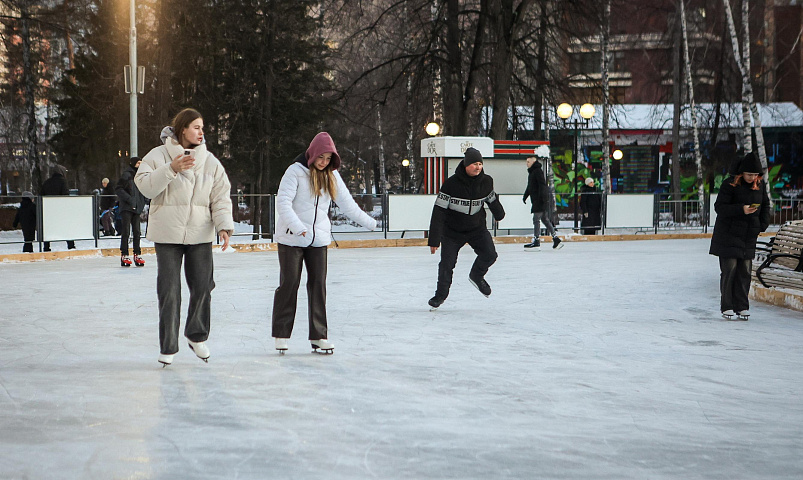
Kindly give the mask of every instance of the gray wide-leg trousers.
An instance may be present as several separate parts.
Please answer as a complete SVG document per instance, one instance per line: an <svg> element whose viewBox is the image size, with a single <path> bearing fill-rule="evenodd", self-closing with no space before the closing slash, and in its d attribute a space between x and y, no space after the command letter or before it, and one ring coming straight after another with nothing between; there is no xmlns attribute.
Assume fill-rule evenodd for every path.
<svg viewBox="0 0 803 480"><path fill-rule="evenodd" d="M207 243L192 245L155 243L157 259L157 292L159 308L159 329L161 354L174 354L178 352L178 339L180 323L181 291L181 267L184 260L184 273L190 293L188 314L183 335L194 342L207 341L210 329L211 306L211 292L215 286L213 275L212 243Z"/></svg>
<svg viewBox="0 0 803 480"><path fill-rule="evenodd" d="M290 338L293 328L297 305L297 294L301 279L302 265L306 266L307 276L307 285L309 328L309 340L328 339L326 307L327 247L295 247L278 244L278 256L280 268L280 277L279 286L275 291L272 315L272 336L276 338Z"/></svg>

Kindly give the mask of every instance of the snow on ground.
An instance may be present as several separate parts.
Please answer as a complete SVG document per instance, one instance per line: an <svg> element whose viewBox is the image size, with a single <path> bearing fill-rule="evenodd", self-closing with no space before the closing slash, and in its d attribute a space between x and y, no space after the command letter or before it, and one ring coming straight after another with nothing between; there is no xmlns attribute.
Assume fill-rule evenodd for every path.
<svg viewBox="0 0 803 480"><path fill-rule="evenodd" d="M440 310L431 313L425 303L433 293L438 259L424 247L329 250L328 313L334 356L311 355L307 340L306 295L301 287L296 327L287 356L277 355L270 337L270 309L279 274L276 252L216 254L210 363L199 361L183 343L171 368L159 368L155 256L146 255L147 267L121 269L114 257L0 264L4 284L0 331L0 479L208 478L213 479L317 478L340 479L371 478L781 479L803 477L803 412L801 376L803 320L798 312L753 302L750 322L727 322L718 318L718 261L707 254L708 240L661 241L569 243L560 251L525 252L520 245L498 245L500 258L487 277L494 291L490 298L482 297L466 280L474 255L467 246L461 253L451 294Z"/></svg>

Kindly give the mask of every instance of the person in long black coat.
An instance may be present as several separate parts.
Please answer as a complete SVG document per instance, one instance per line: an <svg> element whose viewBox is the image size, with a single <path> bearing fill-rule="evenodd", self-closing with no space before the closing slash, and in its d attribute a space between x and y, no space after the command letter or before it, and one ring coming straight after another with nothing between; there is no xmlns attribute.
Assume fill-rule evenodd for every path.
<svg viewBox="0 0 803 480"><path fill-rule="evenodd" d="M595 235L597 230L601 227L601 218L602 196L595 187L595 181L591 176L585 179L585 183L581 190L581 194L579 202L580 209L582 213L581 224L583 235Z"/></svg>
<svg viewBox="0 0 803 480"><path fill-rule="evenodd" d="M56 169L49 179L42 184L41 193L42 196L64 196L69 195L69 191L65 177L66 171L65 167L57 166ZM50 242L44 242L43 250L47 252L51 251ZM75 249L76 247L74 241L68 240L67 243L68 249Z"/></svg>
<svg viewBox="0 0 803 480"><path fill-rule="evenodd" d="M24 253L33 253L33 245L32 243L35 239L37 214L35 205L33 202L34 197L32 193L25 191L22 196L21 204L17 211L13 224L13 228L17 228L18 224L22 228L23 236L25 242L23 248Z"/></svg>
<svg viewBox="0 0 803 480"><path fill-rule="evenodd" d="M540 161L535 157L528 157L526 161L528 173L528 182L523 197L523 201L525 204L529 196L531 203L531 212L533 215L534 234L532 243L524 245L524 248L529 249L540 250L540 226L542 222L547 230L553 241L553 249L558 249L562 247L561 242L557 235L557 231L550 219L548 214L548 210L549 189L546 183L544 173Z"/></svg>
<svg viewBox="0 0 803 480"><path fill-rule="evenodd" d="M759 160L755 154L748 152L737 165L735 174L723 181L715 205L717 215L709 253L719 257L720 271L721 311L724 317L729 319L736 315L738 319L747 320L749 305L748 295L750 286L751 262L755 255L756 244L759 233L766 230L770 221L769 199L762 175L763 170Z"/></svg>
<svg viewBox="0 0 803 480"><path fill-rule="evenodd" d="M428 242L432 255L442 246L437 285L435 295L428 302L431 307L438 308L448 296L459 251L467 242L478 255L469 273L469 281L486 297L491 294L491 288L485 280L485 275L498 256L490 234L486 226L486 216L484 205L488 205L495 220L499 221L504 218L505 212L493 188L493 179L483 172L483 159L481 153L472 147L465 150L465 157L455 170L455 173L446 180L441 187L432 211Z"/></svg>
<svg viewBox="0 0 803 480"><path fill-rule="evenodd" d="M134 256L133 263L137 266L144 266L145 262L141 257L141 216L146 203L145 198L133 181L141 162L140 157L130 157L129 167L125 169L117 183L115 191L117 196L122 221L120 251L121 249L121 266L128 267L132 264L129 254L128 244L129 234L133 233L133 250Z"/></svg>

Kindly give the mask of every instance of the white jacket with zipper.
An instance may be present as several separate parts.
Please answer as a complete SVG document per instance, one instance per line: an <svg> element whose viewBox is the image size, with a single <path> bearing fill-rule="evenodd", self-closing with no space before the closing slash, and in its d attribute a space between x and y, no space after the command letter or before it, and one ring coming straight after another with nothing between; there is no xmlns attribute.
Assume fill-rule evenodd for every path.
<svg viewBox="0 0 803 480"><path fill-rule="evenodd" d="M191 169L176 173L170 166L173 159L183 153L184 148L172 137L168 137L163 145L153 149L144 157L135 177L135 182L141 193L151 200L146 238L156 243L179 244L190 245L213 242L218 231L225 230L230 234L234 234L234 226L230 194L231 186L224 168L218 159L207 150L205 144L194 147L195 165Z"/></svg>
<svg viewBox="0 0 803 480"><path fill-rule="evenodd" d="M328 215L332 198L325 192L319 196L313 195L310 186L310 170L296 161L286 171L281 179L276 200L277 215L275 241L284 245L296 247L321 247L331 244L331 224ZM360 209L350 194L339 173L335 169L333 173L336 181L336 196L334 200L345 215L363 226L372 230L376 228L376 221Z"/></svg>

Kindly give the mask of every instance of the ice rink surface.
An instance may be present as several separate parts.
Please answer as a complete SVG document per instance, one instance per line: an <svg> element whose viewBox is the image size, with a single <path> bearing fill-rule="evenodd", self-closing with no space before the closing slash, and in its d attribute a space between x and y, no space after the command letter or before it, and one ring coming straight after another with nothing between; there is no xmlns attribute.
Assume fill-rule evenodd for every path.
<svg viewBox="0 0 803 480"><path fill-rule="evenodd" d="M803 319L798 312L752 302L750 322L726 322L719 317L717 259L707 255L709 240L667 240L663 241L569 243L560 251L525 252L521 245L498 245L499 259L487 277L494 294L485 299L466 280L474 255L467 246L461 251L451 295L439 311L430 312L426 302L434 290L438 258L425 247L330 250L328 291L329 337L337 345L333 356L312 355L307 339L306 294L301 287L296 326L287 356L277 355L270 334L270 310L278 276L277 252L216 254L210 362L202 363L183 342L171 368L158 365L155 256L146 256L147 267L121 269L116 257L0 264L3 285L0 327L0 479L395 479L783 479L803 478Z"/></svg>

